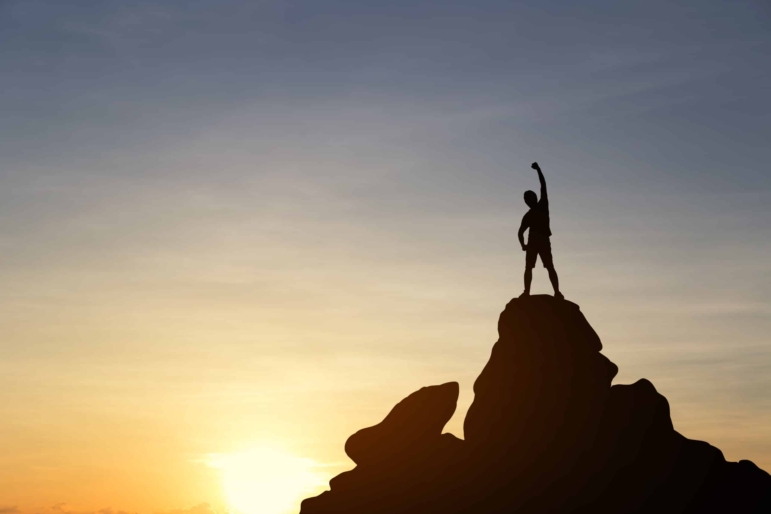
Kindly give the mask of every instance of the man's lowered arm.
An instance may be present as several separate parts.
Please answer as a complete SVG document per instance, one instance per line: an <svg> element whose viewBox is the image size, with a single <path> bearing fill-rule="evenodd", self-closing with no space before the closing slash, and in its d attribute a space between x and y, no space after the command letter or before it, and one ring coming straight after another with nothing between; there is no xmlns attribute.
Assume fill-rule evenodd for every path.
<svg viewBox="0 0 771 514"><path fill-rule="evenodd" d="M524 232L528 229L529 225L530 224L526 222L527 216L523 217L521 225L518 232L518 238L521 245L523 251L526 251L526 246L524 240Z"/></svg>
<svg viewBox="0 0 771 514"><path fill-rule="evenodd" d="M541 192L540 201L548 202L547 188L544 176L537 162L535 162L530 166L537 171L539 178L541 188Z"/></svg>

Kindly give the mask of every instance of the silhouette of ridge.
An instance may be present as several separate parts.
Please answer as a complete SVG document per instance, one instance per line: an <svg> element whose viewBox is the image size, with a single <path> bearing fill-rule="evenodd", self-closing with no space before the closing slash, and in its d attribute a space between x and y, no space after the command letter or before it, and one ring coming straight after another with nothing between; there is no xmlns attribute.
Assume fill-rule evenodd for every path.
<svg viewBox="0 0 771 514"><path fill-rule="evenodd" d="M674 430L667 401L645 378L631 385L610 385L619 368L601 354L601 341L576 304L548 296L529 296L512 300L498 319L499 338L488 362L474 385L475 398L464 422L465 441L441 431L456 409L458 383L423 388L402 400L380 424L357 432L346 442L346 451L358 466L330 480L330 490L303 502L301 514L470 513L555 512L602 513L771 513L771 476L749 461L727 462L720 451L704 442L689 440Z"/></svg>

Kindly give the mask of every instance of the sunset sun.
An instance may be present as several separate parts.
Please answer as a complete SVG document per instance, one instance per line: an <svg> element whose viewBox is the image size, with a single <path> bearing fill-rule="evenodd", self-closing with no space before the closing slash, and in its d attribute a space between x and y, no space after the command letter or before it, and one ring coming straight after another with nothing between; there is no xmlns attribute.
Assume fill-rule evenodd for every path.
<svg viewBox="0 0 771 514"><path fill-rule="evenodd" d="M297 457L277 448L260 447L237 453L212 455L209 462L211 466L220 470L223 488L229 505L241 514L286 514L297 511L301 500L326 485L326 480L317 471L318 466L313 460Z"/></svg>

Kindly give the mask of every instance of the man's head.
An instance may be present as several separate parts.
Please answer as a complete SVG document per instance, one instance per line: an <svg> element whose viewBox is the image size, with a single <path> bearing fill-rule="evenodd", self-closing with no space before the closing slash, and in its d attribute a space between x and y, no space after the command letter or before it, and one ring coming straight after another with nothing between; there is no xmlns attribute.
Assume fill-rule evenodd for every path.
<svg viewBox="0 0 771 514"><path fill-rule="evenodd" d="M538 203L538 199L536 193L531 190L529 190L524 193L524 200L527 205L531 208L532 208L536 207Z"/></svg>

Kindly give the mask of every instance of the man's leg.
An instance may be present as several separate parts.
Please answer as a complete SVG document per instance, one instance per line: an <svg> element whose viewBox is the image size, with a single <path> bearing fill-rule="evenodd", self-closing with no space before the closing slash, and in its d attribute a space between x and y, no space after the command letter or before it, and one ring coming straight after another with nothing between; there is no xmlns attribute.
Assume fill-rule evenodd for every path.
<svg viewBox="0 0 771 514"><path fill-rule="evenodd" d="M528 296L530 293L531 284L532 280L532 268L528 266L525 271L524 278L524 293L520 296Z"/></svg>
<svg viewBox="0 0 771 514"><path fill-rule="evenodd" d="M557 298L564 298L564 295L560 292L559 287L559 281L557 273L553 265L547 269L550 280L554 290L554 296Z"/></svg>
<svg viewBox="0 0 771 514"><path fill-rule="evenodd" d="M559 279L553 263L550 240L547 240L541 252L541 258L545 268L547 269L550 281L553 287L555 298L564 298L559 288Z"/></svg>
<svg viewBox="0 0 771 514"><path fill-rule="evenodd" d="M538 246L529 241L526 251L526 267L524 277L524 291L521 296L528 296L530 293L532 278L532 271L535 266L538 254Z"/></svg>

